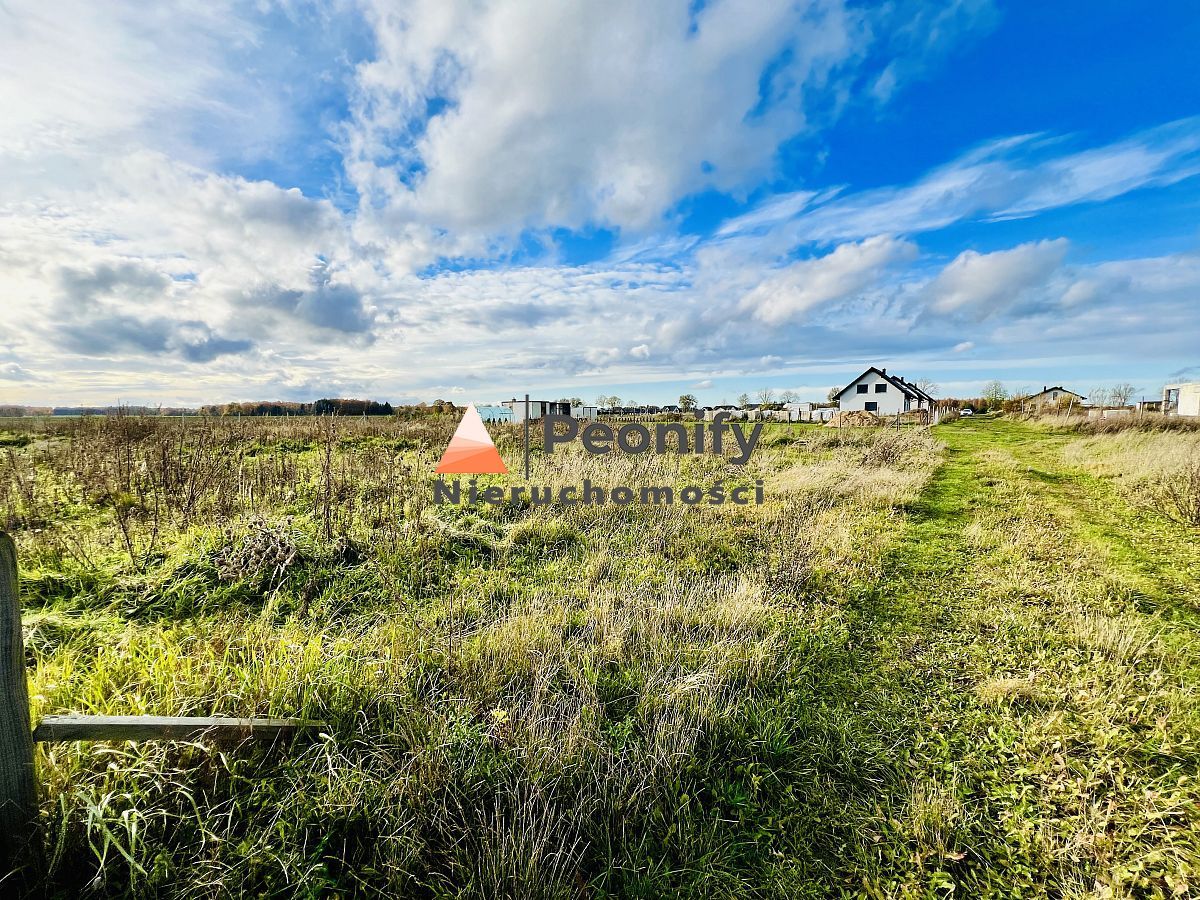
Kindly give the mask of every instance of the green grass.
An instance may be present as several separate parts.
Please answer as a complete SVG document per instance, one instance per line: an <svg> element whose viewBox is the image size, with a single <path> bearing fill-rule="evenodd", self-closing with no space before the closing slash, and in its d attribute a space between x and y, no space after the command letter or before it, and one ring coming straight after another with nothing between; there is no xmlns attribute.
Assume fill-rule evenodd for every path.
<svg viewBox="0 0 1200 900"><path fill-rule="evenodd" d="M49 892L58 896L766 897L1186 897L1200 894L1200 866L1197 534L1143 505L1131 462L1135 442L977 416L926 432L771 427L746 472L713 458L535 457L534 483L680 484L764 478L769 500L762 508L431 508L429 473L453 423L338 423L336 434L309 420L260 424L70 423L18 452L0 508L21 547L34 717L51 711L306 716L330 723L320 737L273 748L156 744L50 744L39 751Z"/></svg>

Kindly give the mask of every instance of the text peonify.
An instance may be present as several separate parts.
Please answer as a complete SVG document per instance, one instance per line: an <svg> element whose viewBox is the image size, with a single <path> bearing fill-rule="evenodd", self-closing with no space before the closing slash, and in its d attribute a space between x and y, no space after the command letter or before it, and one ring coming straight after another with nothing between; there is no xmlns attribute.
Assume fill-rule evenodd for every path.
<svg viewBox="0 0 1200 900"><path fill-rule="evenodd" d="M749 459L759 439L763 427L761 423L755 425L747 436L739 425L727 425L725 413L720 413L709 423L699 423L690 426L680 423L654 423L653 432L646 425L631 423L614 428L606 423L592 422L580 428L580 421L572 416L553 414L542 418L545 454L553 454L555 445L566 443L580 436L584 450L592 454L603 455L616 448L627 454L638 454L650 451L657 453L723 453L723 435L728 430L737 446L739 454L729 457L733 464L744 465ZM667 443L670 436L675 438L674 445Z"/></svg>

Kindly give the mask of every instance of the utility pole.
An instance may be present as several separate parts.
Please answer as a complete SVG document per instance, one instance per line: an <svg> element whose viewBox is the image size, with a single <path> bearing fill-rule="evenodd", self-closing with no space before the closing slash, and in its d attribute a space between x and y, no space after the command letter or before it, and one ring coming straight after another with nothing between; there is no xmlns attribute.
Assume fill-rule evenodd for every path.
<svg viewBox="0 0 1200 900"><path fill-rule="evenodd" d="M527 482L530 478L530 455L529 432L530 402L529 395L527 392L524 399L524 414L525 478Z"/></svg>

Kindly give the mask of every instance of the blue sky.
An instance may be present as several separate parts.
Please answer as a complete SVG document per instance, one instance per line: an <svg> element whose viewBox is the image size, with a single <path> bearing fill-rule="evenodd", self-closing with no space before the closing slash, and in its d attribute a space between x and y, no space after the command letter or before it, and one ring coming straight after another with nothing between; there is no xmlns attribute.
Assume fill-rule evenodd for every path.
<svg viewBox="0 0 1200 900"><path fill-rule="evenodd" d="M329 396L487 401L520 393L667 402L687 391L710 403L769 388L816 399L873 363L965 396L996 377L1014 390L1058 382L1084 392L1126 380L1153 397L1167 380L1200 379L1200 24L1191 4L941 2L602 2L292 1L274 3L5 4L0 10L0 301L11 326L0 333L0 403L182 403Z"/></svg>

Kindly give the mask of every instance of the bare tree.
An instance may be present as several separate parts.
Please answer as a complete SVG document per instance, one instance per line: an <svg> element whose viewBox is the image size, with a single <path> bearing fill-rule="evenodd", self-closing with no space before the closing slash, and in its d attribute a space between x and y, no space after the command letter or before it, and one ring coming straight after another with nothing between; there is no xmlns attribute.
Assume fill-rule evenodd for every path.
<svg viewBox="0 0 1200 900"><path fill-rule="evenodd" d="M1110 394L1108 389L1103 387L1098 386L1092 388L1089 392L1089 398L1094 406L1105 407L1109 405L1110 399Z"/></svg>
<svg viewBox="0 0 1200 900"><path fill-rule="evenodd" d="M1136 392L1136 386L1126 382L1120 383L1112 387L1109 392L1109 397L1113 405L1121 407L1128 405L1130 399Z"/></svg>
<svg viewBox="0 0 1200 900"><path fill-rule="evenodd" d="M921 379L916 384L917 388L931 396L936 396L940 389L938 384L929 379Z"/></svg>
<svg viewBox="0 0 1200 900"><path fill-rule="evenodd" d="M790 390L785 390L780 394L780 398L783 403L788 404L796 402L799 398L797 392Z"/></svg>
<svg viewBox="0 0 1200 900"><path fill-rule="evenodd" d="M739 406L743 408L747 407L750 402L750 397L747 393L743 393L738 396L737 401Z"/></svg>
<svg viewBox="0 0 1200 900"><path fill-rule="evenodd" d="M773 403L775 397L774 390L770 388L765 388L758 390L756 395L759 403L764 405Z"/></svg>
<svg viewBox="0 0 1200 900"><path fill-rule="evenodd" d="M838 385L830 388L827 394L827 402L833 402L836 400L842 389Z"/></svg>

